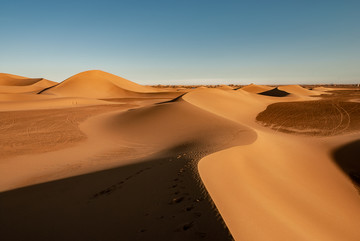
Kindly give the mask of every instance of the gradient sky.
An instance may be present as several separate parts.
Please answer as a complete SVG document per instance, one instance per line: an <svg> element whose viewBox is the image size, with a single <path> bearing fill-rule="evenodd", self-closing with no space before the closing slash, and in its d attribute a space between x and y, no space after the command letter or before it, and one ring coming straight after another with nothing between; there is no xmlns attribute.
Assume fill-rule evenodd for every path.
<svg viewBox="0 0 360 241"><path fill-rule="evenodd" d="M281 0L253 0L249 1L213 0L85 0L49 0L43 1L31 0L0 0L0 72L9 73L31 77L43 77L59 82L77 73L91 69L100 69L142 84L190 84L223 83L246 84L253 82L259 84L318 83L358 83L360 79L360 0L354 0Z"/></svg>

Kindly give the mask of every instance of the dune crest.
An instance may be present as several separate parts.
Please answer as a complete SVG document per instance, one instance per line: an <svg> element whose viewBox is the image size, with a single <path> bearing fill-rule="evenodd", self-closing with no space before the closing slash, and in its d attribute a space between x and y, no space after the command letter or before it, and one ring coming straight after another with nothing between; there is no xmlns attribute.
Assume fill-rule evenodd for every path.
<svg viewBox="0 0 360 241"><path fill-rule="evenodd" d="M34 93L46 88L56 85L57 83L46 79L40 78L29 78L10 74L0 73L0 93Z"/></svg>
<svg viewBox="0 0 360 241"><path fill-rule="evenodd" d="M50 94L63 97L76 97L99 98L108 98L131 97L137 97L139 93L143 93L160 92L157 89L150 87L140 85L120 77L103 71L97 70L90 70L75 75L65 80L56 86L43 91L41 94Z"/></svg>
<svg viewBox="0 0 360 241"><path fill-rule="evenodd" d="M269 86L268 86L252 84L245 86L239 89L245 91L252 93L258 93L270 90L273 88Z"/></svg>
<svg viewBox="0 0 360 241"><path fill-rule="evenodd" d="M329 158L315 143L307 143L297 140L257 131L259 136L255 143L232 148L212 154L202 159L199 164L200 175L230 230L235 240L331 240L335 241L340 240L355 241L359 240L360 236L358 229L360 208L358 193L351 183Z"/></svg>
<svg viewBox="0 0 360 241"><path fill-rule="evenodd" d="M274 102L269 97L256 95L242 90L232 91L226 91L218 89L205 89L201 90L190 92L181 97L186 101L204 110L242 124L251 125L256 116L258 112L266 108L267 104Z"/></svg>
<svg viewBox="0 0 360 241"><path fill-rule="evenodd" d="M315 91L309 90L300 86L301 85L286 85L284 86L279 86L278 89L292 94L299 95L308 96L321 94L317 91Z"/></svg>
<svg viewBox="0 0 360 241"><path fill-rule="evenodd" d="M0 73L0 85L7 86L22 86L31 85L37 83L37 82L42 80L42 78L29 78L21 76L4 73Z"/></svg>
<svg viewBox="0 0 360 241"><path fill-rule="evenodd" d="M225 90L226 91L230 90L234 90L231 86L227 85L221 85L216 88L218 89Z"/></svg>
<svg viewBox="0 0 360 241"><path fill-rule="evenodd" d="M109 120L106 125L112 132L117 131L121 133L122 139L129 143L137 145L143 145L152 146L158 150L180 145L184 143L195 143L206 146L210 139L213 146L218 145L223 146L227 146L228 141L225 139L231 136L236 136L241 132L242 139L239 139L237 144L242 144L242 142L252 142L256 137L255 133L250 129L244 126L220 116L202 109L184 100L183 97L178 97L173 100L156 105L128 111L117 116Z"/></svg>

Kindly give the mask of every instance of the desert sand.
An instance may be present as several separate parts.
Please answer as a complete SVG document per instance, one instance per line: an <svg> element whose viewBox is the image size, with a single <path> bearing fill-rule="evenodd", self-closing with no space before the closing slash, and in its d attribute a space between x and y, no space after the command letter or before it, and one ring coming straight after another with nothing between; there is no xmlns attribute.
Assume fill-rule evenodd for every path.
<svg viewBox="0 0 360 241"><path fill-rule="evenodd" d="M252 84L245 86L239 89L245 90L243 91L247 91L251 93L259 93L267 91L272 89L273 87L261 85Z"/></svg>
<svg viewBox="0 0 360 241"><path fill-rule="evenodd" d="M311 89L298 85L278 86L262 86L253 84L239 88L222 85L215 88L155 87L140 85L115 75L97 70L92 70L77 74L59 83L40 78L35 79L0 73L0 240L250 240L327 240L360 241L360 198L359 194L360 176L359 154L360 126L360 90L354 87L344 88L319 87Z"/></svg>

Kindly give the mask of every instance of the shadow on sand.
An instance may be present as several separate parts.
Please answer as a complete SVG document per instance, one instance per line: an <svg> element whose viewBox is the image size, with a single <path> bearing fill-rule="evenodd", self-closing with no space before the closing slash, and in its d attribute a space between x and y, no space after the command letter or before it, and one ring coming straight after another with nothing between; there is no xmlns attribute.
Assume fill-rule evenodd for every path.
<svg viewBox="0 0 360 241"><path fill-rule="evenodd" d="M355 141L347 144L337 149L333 152L333 154L335 161L340 168L349 176L356 185L360 188L360 139Z"/></svg>
<svg viewBox="0 0 360 241"><path fill-rule="evenodd" d="M175 148L155 158L151 158L140 163L84 175L59 180L0 193L0 240L53 240L146 240L233 240L231 235L199 178L197 164L200 158L209 153L204 152L198 153L198 145L186 144ZM206 146L199 149L206 150Z"/></svg>
<svg viewBox="0 0 360 241"><path fill-rule="evenodd" d="M262 95L276 97L284 97L289 95L289 93L285 91L279 90L276 86L276 88L263 92L257 94Z"/></svg>

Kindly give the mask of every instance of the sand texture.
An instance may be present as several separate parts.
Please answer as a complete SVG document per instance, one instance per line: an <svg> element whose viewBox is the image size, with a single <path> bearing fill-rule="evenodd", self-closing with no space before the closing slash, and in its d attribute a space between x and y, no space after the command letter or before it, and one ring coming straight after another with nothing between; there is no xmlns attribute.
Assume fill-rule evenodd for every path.
<svg viewBox="0 0 360 241"><path fill-rule="evenodd" d="M0 240L110 240L271 240L360 241L360 198L359 194L360 176L359 154L360 146L360 90L354 87L342 88L317 87L310 89L298 85L280 86L249 85L239 88L224 85L195 87L143 86L112 74L97 70L81 72L59 83L39 78L30 78L0 73Z"/></svg>

